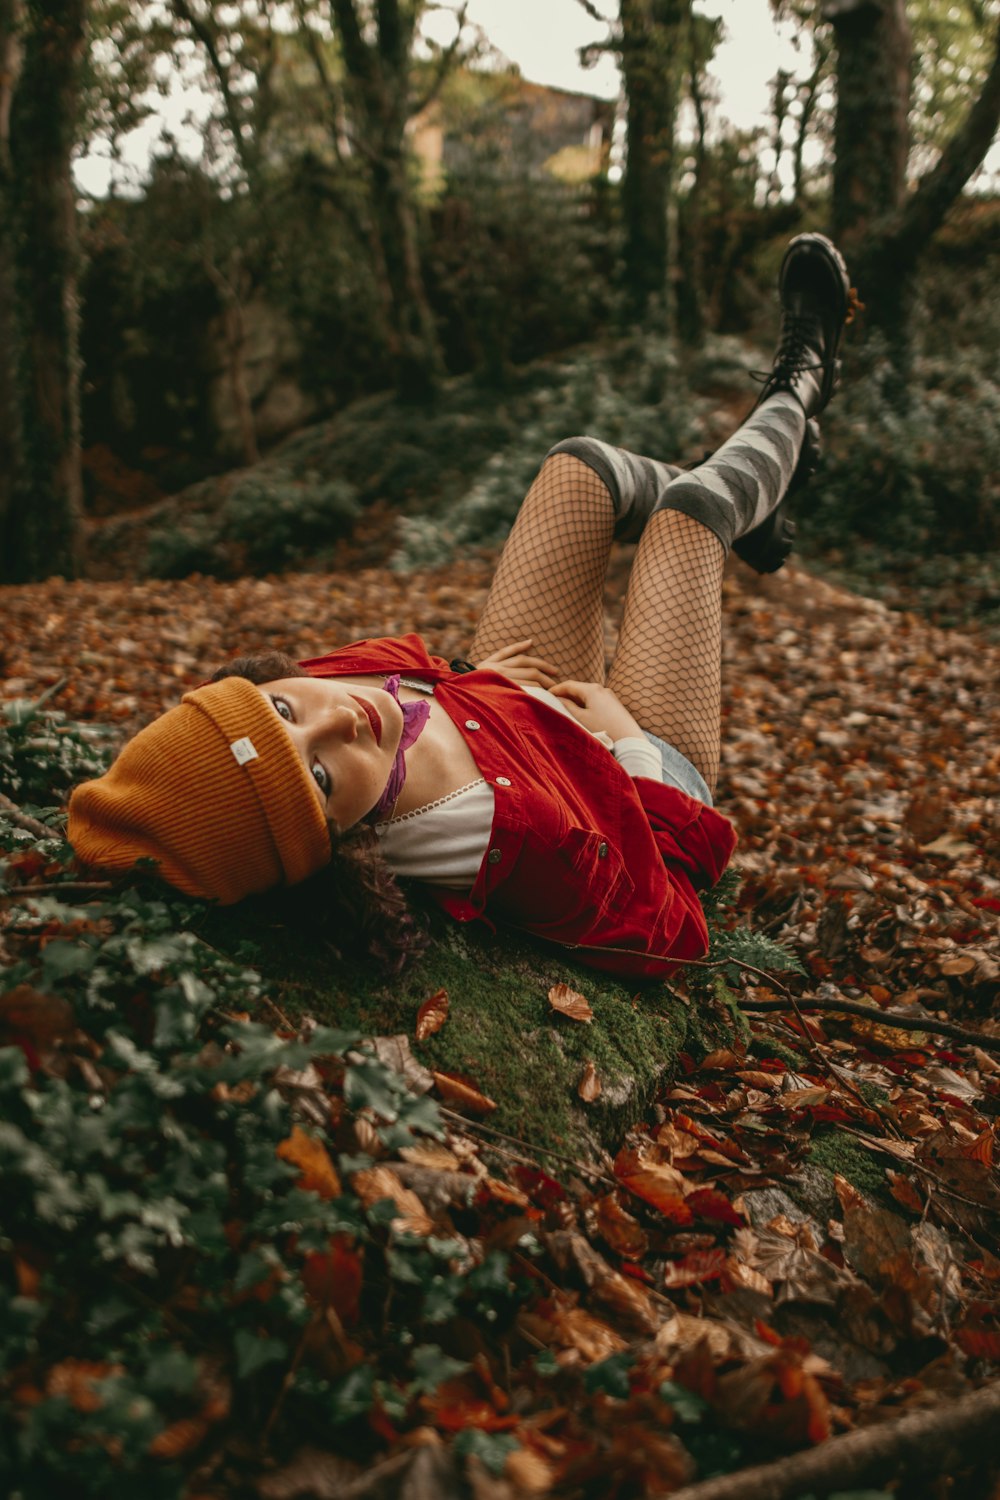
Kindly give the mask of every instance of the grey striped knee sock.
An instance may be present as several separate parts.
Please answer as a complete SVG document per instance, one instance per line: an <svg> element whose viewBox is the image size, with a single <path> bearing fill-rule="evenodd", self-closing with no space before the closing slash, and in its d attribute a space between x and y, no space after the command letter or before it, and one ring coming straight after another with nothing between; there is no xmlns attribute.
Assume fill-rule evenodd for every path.
<svg viewBox="0 0 1000 1500"><path fill-rule="evenodd" d="M561 441L552 448L547 457L562 453L574 456L589 466L598 476L610 492L616 516L614 535L617 540L637 541L659 497L670 482L684 472L680 467L634 453L588 436L577 436Z"/></svg>
<svg viewBox="0 0 1000 1500"><path fill-rule="evenodd" d="M719 537L728 553L736 539L755 529L773 512L787 490L797 464L806 430L806 415L799 401L791 394L779 393L768 399L749 416L729 440L696 469L673 479L659 497L655 509L677 509L705 525Z"/></svg>

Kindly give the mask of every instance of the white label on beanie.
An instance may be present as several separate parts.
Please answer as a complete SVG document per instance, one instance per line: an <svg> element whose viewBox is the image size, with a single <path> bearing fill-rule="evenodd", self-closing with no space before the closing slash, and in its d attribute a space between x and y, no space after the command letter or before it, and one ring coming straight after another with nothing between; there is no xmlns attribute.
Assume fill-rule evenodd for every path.
<svg viewBox="0 0 1000 1500"><path fill-rule="evenodd" d="M231 751L238 763L242 765L259 757L256 749L249 737L243 737L230 744Z"/></svg>

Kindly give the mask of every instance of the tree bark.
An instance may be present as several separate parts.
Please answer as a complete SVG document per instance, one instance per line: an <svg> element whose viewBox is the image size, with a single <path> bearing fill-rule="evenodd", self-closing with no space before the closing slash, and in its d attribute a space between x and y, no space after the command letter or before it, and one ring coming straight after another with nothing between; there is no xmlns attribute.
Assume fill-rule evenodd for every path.
<svg viewBox="0 0 1000 1500"><path fill-rule="evenodd" d="M345 90L354 129L354 144L362 163L370 194L376 267L388 313L390 348L397 372L397 388L406 399L426 399L434 393L442 368L440 349L420 266L415 213L407 176L405 129L410 110L412 47L420 5L416 0L380 0L376 8L376 27L364 29L358 0L330 0L331 13L341 48L346 74Z"/></svg>
<svg viewBox="0 0 1000 1500"><path fill-rule="evenodd" d="M927 244L987 152L1000 121L1000 24L995 33L993 62L980 93L937 163L908 195L905 180L910 140L908 117L912 68L912 46L903 0L825 0L822 17L832 23L836 46L837 101L833 206L834 232L843 245L866 312L866 325L884 333L896 368L897 396L904 402L912 355L915 272Z"/></svg>
<svg viewBox="0 0 1000 1500"><path fill-rule="evenodd" d="M0 568L6 581L22 581L78 571L82 501L78 345L77 246L75 193L70 170L78 106L80 65L83 56L86 0L25 0L22 11L22 64L10 104L9 167L4 193L10 223L4 233L11 301L13 375L11 379L13 460L0 551Z"/></svg>
<svg viewBox="0 0 1000 1500"><path fill-rule="evenodd" d="M620 0L621 60L627 102L626 167L621 197L625 224L625 266L627 297L633 317L644 319L657 301L663 307L668 330L673 326L673 273L678 251L668 231L675 167L675 124L680 95L686 30L690 16L690 0Z"/></svg>
<svg viewBox="0 0 1000 1500"><path fill-rule="evenodd" d="M10 127L13 97L17 87L22 61L20 29L23 20L20 0L0 0L0 543L6 535L7 520L14 504L14 482L20 418L16 396L17 382L14 261L17 238L14 229L13 167L10 138ZM4 563L0 557L0 577L5 572Z"/></svg>

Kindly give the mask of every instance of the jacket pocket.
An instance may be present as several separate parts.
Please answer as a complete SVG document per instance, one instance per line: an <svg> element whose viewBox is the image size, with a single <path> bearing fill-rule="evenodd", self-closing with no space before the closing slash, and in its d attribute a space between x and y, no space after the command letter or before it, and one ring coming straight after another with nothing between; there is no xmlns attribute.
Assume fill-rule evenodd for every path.
<svg viewBox="0 0 1000 1500"><path fill-rule="evenodd" d="M563 940L577 940L608 916L623 911L634 895L633 883L619 849L597 832L570 826L555 845L544 843L528 830L516 864L498 897L494 910L542 935L558 935Z"/></svg>

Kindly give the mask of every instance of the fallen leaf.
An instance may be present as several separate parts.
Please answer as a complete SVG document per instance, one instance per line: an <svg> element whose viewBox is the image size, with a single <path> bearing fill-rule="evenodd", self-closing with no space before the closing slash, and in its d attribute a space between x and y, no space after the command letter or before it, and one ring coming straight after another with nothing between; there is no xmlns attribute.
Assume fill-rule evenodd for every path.
<svg viewBox="0 0 1000 1500"><path fill-rule="evenodd" d="M424 1236L432 1232L434 1225L416 1193L405 1187L395 1173L382 1166L356 1172L351 1180L353 1188L366 1208L371 1208L377 1202L388 1199L394 1203L400 1213L391 1226L397 1234L404 1232Z"/></svg>
<svg viewBox="0 0 1000 1500"><path fill-rule="evenodd" d="M290 1136L280 1143L276 1149L276 1156L300 1169L298 1187L314 1192L323 1199L332 1199L340 1196L342 1192L341 1183L324 1144L295 1125Z"/></svg>
<svg viewBox="0 0 1000 1500"><path fill-rule="evenodd" d="M585 996L574 990L564 983L556 983L548 992L549 1002L553 1009L575 1021L589 1023L593 1020L593 1011Z"/></svg>
<svg viewBox="0 0 1000 1500"><path fill-rule="evenodd" d="M95 1388L98 1383L124 1374L123 1365L69 1358L58 1363L49 1370L45 1384L46 1393L51 1397L65 1397L76 1411L85 1413L98 1411L103 1403L101 1393Z"/></svg>
<svg viewBox="0 0 1000 1500"><path fill-rule="evenodd" d="M210 1428L210 1423L202 1417L177 1420L164 1429L150 1442L148 1450L151 1456L173 1461L190 1454L203 1440Z"/></svg>
<svg viewBox="0 0 1000 1500"><path fill-rule="evenodd" d="M594 1063L588 1060L585 1064L583 1073L579 1082L577 1091L580 1098L589 1103L598 1098L601 1092L601 1084Z"/></svg>
<svg viewBox="0 0 1000 1500"><path fill-rule="evenodd" d="M433 1071L432 1075L439 1092L443 1098L460 1109L476 1115L486 1115L497 1108L496 1103L469 1083L457 1076L449 1073Z"/></svg>
<svg viewBox="0 0 1000 1500"><path fill-rule="evenodd" d="M441 1029L448 1017L450 1004L447 990L441 988L422 1003L418 1010L415 1031L415 1040L421 1042L433 1035Z"/></svg>

